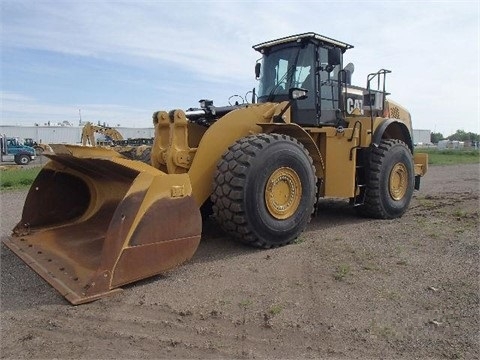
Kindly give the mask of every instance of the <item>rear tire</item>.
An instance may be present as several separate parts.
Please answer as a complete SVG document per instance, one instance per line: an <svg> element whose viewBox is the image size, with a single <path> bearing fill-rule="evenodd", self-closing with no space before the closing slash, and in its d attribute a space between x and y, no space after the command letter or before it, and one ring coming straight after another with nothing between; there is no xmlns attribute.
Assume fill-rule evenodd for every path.
<svg viewBox="0 0 480 360"><path fill-rule="evenodd" d="M15 163L19 165L27 165L30 161L30 160L29 156L25 155L19 155L15 157Z"/></svg>
<svg viewBox="0 0 480 360"><path fill-rule="evenodd" d="M290 243L306 228L313 212L316 192L316 178L312 159L302 144L295 139L285 135L273 134L260 134L246 137L237 141L222 157L214 177L214 188L212 196L214 215L224 230L238 240L251 245L264 248L276 247Z"/></svg>
<svg viewBox="0 0 480 360"><path fill-rule="evenodd" d="M392 139L388 140L382 140L379 146L371 150L370 156L364 205L357 207L357 211L362 215L375 218L388 219L392 219L400 217L405 213L410 203L414 189L414 167L412 154L406 144L399 140Z"/></svg>

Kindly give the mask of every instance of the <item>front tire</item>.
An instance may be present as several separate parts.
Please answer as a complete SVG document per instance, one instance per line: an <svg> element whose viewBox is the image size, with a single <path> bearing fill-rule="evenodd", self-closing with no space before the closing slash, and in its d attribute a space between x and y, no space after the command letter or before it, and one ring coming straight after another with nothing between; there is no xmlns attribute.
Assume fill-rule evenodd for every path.
<svg viewBox="0 0 480 360"><path fill-rule="evenodd" d="M30 157L26 155L19 155L15 157L15 160L16 164L21 165L27 165L30 161Z"/></svg>
<svg viewBox="0 0 480 360"><path fill-rule="evenodd" d="M222 157L214 177L214 190L212 196L214 215L225 231L239 241L255 246L265 248L275 247L291 243L307 226L314 208L316 189L316 178L312 159L302 144L295 139L285 135L273 134L260 134L246 137L237 141Z"/></svg>
<svg viewBox="0 0 480 360"><path fill-rule="evenodd" d="M382 140L379 146L371 150L367 174L367 184L364 205L357 208L360 214L371 217L385 219L392 219L400 217L404 214L410 203L414 189L414 167L412 154L406 144L400 140L391 139L387 140Z"/></svg>

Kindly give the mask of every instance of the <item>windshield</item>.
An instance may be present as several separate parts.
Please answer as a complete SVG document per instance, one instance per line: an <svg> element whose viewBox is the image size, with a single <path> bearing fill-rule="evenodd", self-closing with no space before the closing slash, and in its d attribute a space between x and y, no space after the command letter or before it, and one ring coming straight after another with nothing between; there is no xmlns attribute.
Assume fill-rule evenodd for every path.
<svg viewBox="0 0 480 360"><path fill-rule="evenodd" d="M296 46L290 46L271 51L263 57L259 82L258 97L259 102L272 101L276 100L280 101L288 99L289 89L295 87L305 88L312 91L314 83L313 68L312 59L314 59L313 53L314 49L314 44L309 44L303 48Z"/></svg>
<svg viewBox="0 0 480 360"><path fill-rule="evenodd" d="M19 141L18 143L17 139L13 138L9 139L8 138L7 143L10 145L8 146L17 147L19 146Z"/></svg>

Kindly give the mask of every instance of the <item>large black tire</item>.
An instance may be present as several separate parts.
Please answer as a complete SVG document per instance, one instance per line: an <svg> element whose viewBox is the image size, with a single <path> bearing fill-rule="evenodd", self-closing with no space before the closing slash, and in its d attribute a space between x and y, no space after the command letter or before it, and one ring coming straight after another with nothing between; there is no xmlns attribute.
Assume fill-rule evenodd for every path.
<svg viewBox="0 0 480 360"><path fill-rule="evenodd" d="M382 140L378 147L372 147L370 155L367 173L365 200L364 204L356 208L361 215L375 218L388 219L392 219L400 217L405 213L410 203L414 189L414 166L412 154L406 144L399 140L391 139L389 140Z"/></svg>
<svg viewBox="0 0 480 360"><path fill-rule="evenodd" d="M30 157L26 155L16 155L14 159L16 164L21 165L27 165L30 161Z"/></svg>
<svg viewBox="0 0 480 360"><path fill-rule="evenodd" d="M237 240L257 247L268 248L284 245L293 242L306 227L311 218L316 197L316 177L312 159L302 144L295 139L285 135L273 134L259 134L246 137L237 141L222 157L214 176L214 188L212 197L214 216L225 231Z"/></svg>

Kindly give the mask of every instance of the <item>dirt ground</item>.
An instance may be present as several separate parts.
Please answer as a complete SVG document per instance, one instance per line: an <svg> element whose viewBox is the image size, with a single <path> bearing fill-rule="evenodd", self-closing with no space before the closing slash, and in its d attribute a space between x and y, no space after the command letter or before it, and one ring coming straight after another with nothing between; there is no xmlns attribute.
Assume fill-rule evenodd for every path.
<svg viewBox="0 0 480 360"><path fill-rule="evenodd" d="M85 305L71 306L51 287L2 244L1 253L1 358L40 358L129 359L151 358L250 358L401 359L476 359L480 358L479 331L479 164L431 167L423 181L421 191L415 193L410 209L402 218L388 221L359 218L345 201L322 200L320 214L312 220L307 230L293 245L271 250L255 250L231 241L210 220L204 228L204 235L198 251L189 263L166 274L127 286L121 293ZM1 236L6 236L19 219L26 191L1 192Z"/></svg>

